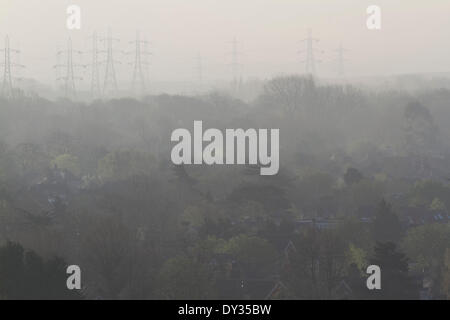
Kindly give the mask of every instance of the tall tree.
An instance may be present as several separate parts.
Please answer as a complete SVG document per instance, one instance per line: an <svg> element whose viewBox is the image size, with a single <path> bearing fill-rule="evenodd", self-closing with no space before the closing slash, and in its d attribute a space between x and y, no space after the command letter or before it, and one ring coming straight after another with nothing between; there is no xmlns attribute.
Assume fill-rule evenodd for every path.
<svg viewBox="0 0 450 320"><path fill-rule="evenodd" d="M396 242L400 239L401 233L401 227L400 222L397 215L393 212L390 205L383 199L379 204L375 218L373 222L372 229L372 233L375 240L379 242Z"/></svg>
<svg viewBox="0 0 450 320"><path fill-rule="evenodd" d="M77 291L72 291L67 289L66 284L67 277L66 270L66 263L60 258L55 258L48 260L43 259L33 251L26 250L19 244L11 242L7 242L4 246L0 247L0 299L41 299L79 299L83 296Z"/></svg>
<svg viewBox="0 0 450 320"><path fill-rule="evenodd" d="M386 243L377 243L374 249L374 255L370 262L373 265L379 266L381 271L381 290L373 290L369 292L369 298L391 300L418 299L418 288L413 279L409 276L408 259L402 252L398 251L397 246L391 242Z"/></svg>

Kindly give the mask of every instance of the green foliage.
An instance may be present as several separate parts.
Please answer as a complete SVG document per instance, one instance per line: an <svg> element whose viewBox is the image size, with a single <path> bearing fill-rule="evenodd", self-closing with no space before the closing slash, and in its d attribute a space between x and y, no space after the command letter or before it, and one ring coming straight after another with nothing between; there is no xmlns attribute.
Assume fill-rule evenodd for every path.
<svg viewBox="0 0 450 320"><path fill-rule="evenodd" d="M373 241L370 230L371 226L370 224L363 222L357 217L351 217L341 221L337 227L336 232L347 247L354 246L368 252L370 251L373 245Z"/></svg>
<svg viewBox="0 0 450 320"><path fill-rule="evenodd" d="M430 209L433 211L443 212L447 212L447 210L446 206L444 202L438 198L434 198L430 205Z"/></svg>
<svg viewBox="0 0 450 320"><path fill-rule="evenodd" d="M289 282L297 297L301 299L333 299L334 290L343 277L347 263L345 254L347 249L343 240L335 230L319 230L310 228L305 230L296 238L294 243L296 250L289 254L290 268L285 277Z"/></svg>
<svg viewBox="0 0 450 320"><path fill-rule="evenodd" d="M272 104L278 108L282 108L285 113L290 114L296 111L298 111L308 103L315 101L316 87L315 83L312 77L304 78L293 76L288 76L284 77L279 77L272 80L267 83L264 88L264 100Z"/></svg>
<svg viewBox="0 0 450 320"><path fill-rule="evenodd" d="M271 244L266 240L258 237L245 235L239 235L230 239L219 251L233 256L248 274L252 274L256 277L262 273L264 268L277 260L277 253Z"/></svg>
<svg viewBox="0 0 450 320"><path fill-rule="evenodd" d="M405 122L405 130L407 147L413 152L423 152L429 149L435 145L439 132L437 127L434 123L434 120L428 108L427 108L418 102L410 102L405 108L404 114Z"/></svg>
<svg viewBox="0 0 450 320"><path fill-rule="evenodd" d="M159 275L159 288L158 293L162 299L209 299L215 296L213 284L213 274L206 264L204 264L193 258L183 254L181 254L164 262Z"/></svg>
<svg viewBox="0 0 450 320"><path fill-rule="evenodd" d="M431 180L424 180L415 183L413 188L410 194L410 205L415 206L423 206L428 207L432 202L436 198L444 202L444 203L447 208L450 203L450 189L445 186L440 182L435 181Z"/></svg>
<svg viewBox="0 0 450 320"><path fill-rule="evenodd" d="M353 168L348 168L344 176L344 179L347 185L351 185L355 183L357 183L363 179L363 176L357 169Z"/></svg>
<svg viewBox="0 0 450 320"><path fill-rule="evenodd" d="M32 251L25 250L22 246L16 243L8 242L0 248L0 298L5 299L80 299L81 296L77 290L68 290L66 286L66 281L67 277L66 270L66 264L61 258L54 258L46 261Z"/></svg>
<svg viewBox="0 0 450 320"><path fill-rule="evenodd" d="M327 173L318 171L309 172L302 177L298 183L297 189L296 196L297 205L302 209L307 212L315 210L322 205L326 204L324 200L326 198L330 199L333 195L336 179L331 175Z"/></svg>
<svg viewBox="0 0 450 320"><path fill-rule="evenodd" d="M376 265L380 267L382 275L381 278L381 290L371 290L368 296L371 298L391 300L390 299L400 300L403 299L418 299L418 289L416 284L413 279L409 276L408 259L402 252L398 251L397 247L394 243L388 242L390 243L377 243L374 249L374 255L370 260L370 264Z"/></svg>
<svg viewBox="0 0 450 320"><path fill-rule="evenodd" d="M267 213L274 214L282 212L287 210L291 208L290 202L287 198L285 192L282 188L276 186L270 185L265 185L261 186L257 185L250 185L252 184L239 187L233 190L228 199L236 203L240 203L249 201L253 201L262 204Z"/></svg>
<svg viewBox="0 0 450 320"><path fill-rule="evenodd" d="M7 181L12 178L11 176L17 169L16 165L12 156L11 157L11 152L6 144L1 141L0 142L0 186Z"/></svg>
<svg viewBox="0 0 450 320"><path fill-rule="evenodd" d="M447 249L445 255L444 259L444 263L442 273L443 274L442 278L441 289L444 297L448 300L450 299L450 249Z"/></svg>
<svg viewBox="0 0 450 320"><path fill-rule="evenodd" d="M215 93L188 97L164 94L136 100L131 98L97 101L86 105L65 100L54 102L39 98L21 101L0 101L0 188L0 240L11 238L39 252L63 252L83 266L83 283L88 285L87 298L125 299L170 298L203 299L229 297L264 297L278 279L297 298L333 299L344 280L357 298L361 285L365 290L364 269L370 262L375 241L398 241L411 259L411 267L443 292L435 298L449 296L449 277L448 229L443 224L412 228L396 216L396 212L415 221L427 221L426 213L446 213L450 205L450 189L446 182L449 171L446 138L440 146L436 123L448 120L450 92L445 90L417 95L425 105L412 104L404 110L397 107L407 105L412 95L399 91L370 93L351 86L322 84L309 77L284 76L267 81L262 94L255 101L245 102L229 95ZM193 120L201 119L211 128L279 128L283 141L280 152L281 170L275 177L260 177L258 168L238 166L174 166L170 164L170 134L176 128L190 128ZM58 291L57 283L63 283L62 260L46 260L11 243L7 249L1 248L0 286L3 298L52 297L64 298L65 291ZM386 247L376 254L377 261L398 261L391 266L393 283L397 274L405 275L404 257ZM249 279L265 283L259 290L248 290ZM56 175L50 166L71 172L76 177ZM387 196L396 211L380 200ZM53 293L41 293L47 282ZM405 290L393 289L402 298ZM312 218L325 223L308 224Z"/></svg>
<svg viewBox="0 0 450 320"><path fill-rule="evenodd" d="M346 253L347 262L349 266L353 264L356 265L359 270L363 270L367 265L367 252L366 252L362 249L358 247L353 244L350 244Z"/></svg>
<svg viewBox="0 0 450 320"><path fill-rule="evenodd" d="M79 162L77 157L67 153L59 155L52 160L51 163L52 166L62 170L66 170L73 174L73 175L78 176L81 174L81 170Z"/></svg>
<svg viewBox="0 0 450 320"><path fill-rule="evenodd" d="M443 262L445 251L450 248L450 225L446 224L431 224L417 227L408 230L402 242L402 247L410 258L415 262L416 266L419 270L432 269L436 273Z"/></svg>
<svg viewBox="0 0 450 320"><path fill-rule="evenodd" d="M383 198L384 190L383 184L380 182L367 179L361 179L361 180L350 185L349 189L352 197L353 202L356 207L374 207L378 205Z"/></svg>
<svg viewBox="0 0 450 320"><path fill-rule="evenodd" d="M402 229L398 217L392 210L390 205L386 201L382 200L379 205L372 227L373 236L376 241L383 242L397 242L400 238L402 234Z"/></svg>
<svg viewBox="0 0 450 320"><path fill-rule="evenodd" d="M98 167L97 172L100 177L105 180L121 180L136 175L145 175L150 173L153 167L153 160L150 155L132 151L115 151L108 154L98 162Z"/></svg>

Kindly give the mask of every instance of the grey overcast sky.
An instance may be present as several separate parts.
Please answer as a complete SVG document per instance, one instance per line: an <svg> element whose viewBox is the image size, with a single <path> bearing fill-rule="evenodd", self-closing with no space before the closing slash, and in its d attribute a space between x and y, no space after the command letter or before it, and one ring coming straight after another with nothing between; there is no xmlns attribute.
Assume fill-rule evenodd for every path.
<svg viewBox="0 0 450 320"><path fill-rule="evenodd" d="M318 67L318 75L331 76L335 70L335 50L341 41L347 50L347 74L357 76L425 72L450 72L450 0L444 0L262 0L26 0L0 0L0 36L10 35L12 46L21 47L21 63L27 65L23 75L49 84L53 83L56 47L64 44L69 35L73 38L73 45L78 49L88 52L90 43L88 38L94 30L103 35L109 25L115 37L122 39L116 48L123 51L132 50L129 43L135 36L135 32L138 28L144 37L151 41L151 67L152 79L160 81L188 81L195 77L195 58L199 52L203 56L205 77L210 80L229 79L231 72L229 65L230 61L231 40L236 37L240 45L243 78L265 78L284 73L302 72L304 68L301 62L302 56L297 52L303 48L300 40L305 38L307 28L312 28L314 37L321 38L317 48L324 51L319 58L323 61ZM366 27L366 8L372 4L380 5L382 12L382 30L369 32ZM82 29L69 32L66 28L66 7L71 4L80 5L82 12ZM116 59L123 62L118 68L118 77L124 81L130 77L131 71L127 63L132 61L132 55L117 54ZM89 62L89 52L83 56L83 63Z"/></svg>

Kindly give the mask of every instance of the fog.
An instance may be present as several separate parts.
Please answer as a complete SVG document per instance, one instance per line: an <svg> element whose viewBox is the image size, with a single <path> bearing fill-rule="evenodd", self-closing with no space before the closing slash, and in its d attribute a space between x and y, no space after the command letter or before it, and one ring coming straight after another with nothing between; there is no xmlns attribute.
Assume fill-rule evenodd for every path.
<svg viewBox="0 0 450 320"><path fill-rule="evenodd" d="M450 299L450 26L448 1L377 1L381 9L381 30L369 30L366 24L368 1L324 1L252 0L76 1L81 9L81 30L66 30L68 1L0 0L0 36L10 39L10 49L1 49L0 129L0 299L172 299L345 300ZM94 31L103 41L109 29L114 51L98 40L98 61L91 64ZM336 50L341 44L345 49L339 59Z"/></svg>
<svg viewBox="0 0 450 320"><path fill-rule="evenodd" d="M336 74L336 50L341 42L348 51L346 71L348 76L362 76L433 72L448 72L450 68L450 22L448 18L449 4L445 1L397 1L381 0L376 2L382 9L382 29L373 33L366 28L366 9L373 1L351 0L246 0L215 1L201 0L188 1L178 0L133 0L125 1L115 0L75 1L82 9L82 30L68 31L65 26L67 17L66 8L73 1L51 0L0 0L0 36L10 35L13 46L19 46L22 52L21 63L27 66L22 75L52 85L55 81L52 67L56 64L55 55L57 47L65 46L68 36L73 38L75 48L84 52L84 63L90 62L90 37L95 29L100 35L105 35L107 27L111 27L115 37L122 41L116 45L117 50L130 51L129 41L134 41L136 30L140 30L143 36L151 42L151 78L155 81L191 81L196 78L195 59L199 53L203 58L205 81L229 80L231 76L230 63L231 41L235 36L239 42L240 59L242 64L242 75L245 79L270 77L278 74L304 71L303 56L297 52L304 49L300 40L305 38L307 29L312 28L313 36L321 40L317 45L321 62L317 69L322 76L331 77ZM133 61L132 57L117 53L116 59L123 62L118 68L118 76L125 86L130 80L132 70L126 63ZM82 85L89 86L89 81L85 80Z"/></svg>

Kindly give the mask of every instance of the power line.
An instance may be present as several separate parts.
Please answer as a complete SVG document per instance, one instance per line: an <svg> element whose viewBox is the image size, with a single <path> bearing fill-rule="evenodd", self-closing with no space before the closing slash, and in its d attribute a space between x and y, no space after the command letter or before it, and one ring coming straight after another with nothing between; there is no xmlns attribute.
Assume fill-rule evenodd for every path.
<svg viewBox="0 0 450 320"><path fill-rule="evenodd" d="M4 60L4 64L3 62L4 70L2 90L2 95L9 99L14 98L14 90L12 80L13 79L12 74L12 67L24 67L23 65L11 62L11 53L19 54L20 52L19 50L10 48L9 36L5 37Z"/></svg>
<svg viewBox="0 0 450 320"><path fill-rule="evenodd" d="M148 84L150 81L150 65L149 56L154 54L153 53L152 51L151 53L144 55L143 59L144 63L144 70L145 78ZM145 37L144 40L143 46L144 52L149 52L149 47L151 44ZM148 87L147 90L149 89Z"/></svg>
<svg viewBox="0 0 450 320"><path fill-rule="evenodd" d="M132 86L132 92L139 94L144 94L146 91L146 84L147 80L146 73L144 67L147 64L142 58L143 55L149 55L150 53L142 49L142 45L146 45L149 43L146 41L140 40L140 33L138 30L136 33L136 40L129 43L133 43L135 47L134 50L134 54L135 56L133 65L134 65L133 71Z"/></svg>
<svg viewBox="0 0 450 320"><path fill-rule="evenodd" d="M100 41L106 41L106 51L107 55L106 62L105 77L104 81L103 94L107 96L113 96L117 94L118 90L115 68L115 64L120 62L115 61L113 55L114 52L113 47L113 42L119 40L112 37L112 33L110 27L108 30L107 38Z"/></svg>
<svg viewBox="0 0 450 320"><path fill-rule="evenodd" d="M76 89L75 80L82 80L82 77L75 77L74 67L86 67L83 65L74 63L73 54L82 54L82 51L74 50L72 46L72 39L69 37L67 44L67 49L57 52L57 56L66 55L66 64L56 64L54 68L65 68L65 75L56 79L64 81L64 93L66 98L71 99L76 99Z"/></svg>
<svg viewBox="0 0 450 320"><path fill-rule="evenodd" d="M315 55L316 51L314 47L314 44L319 42L319 39L315 38L312 37L312 30L308 28L307 32L307 36L305 39L301 40L301 42L305 42L305 50L306 56L304 61L305 65L305 73L314 76L316 76L316 64L320 61L316 60Z"/></svg>
<svg viewBox="0 0 450 320"><path fill-rule="evenodd" d="M93 99L96 99L101 97L101 92L102 92L100 83L99 58L98 41L98 37L96 32L94 32L92 38L92 48L91 77L91 95Z"/></svg>

